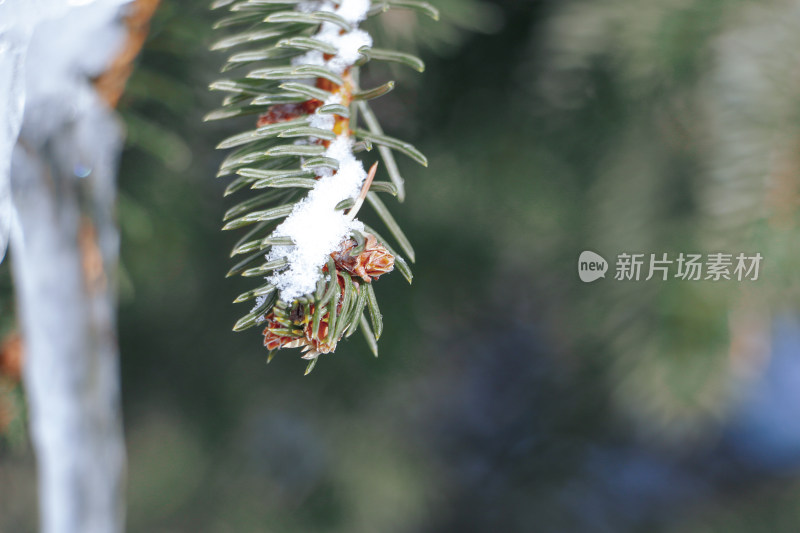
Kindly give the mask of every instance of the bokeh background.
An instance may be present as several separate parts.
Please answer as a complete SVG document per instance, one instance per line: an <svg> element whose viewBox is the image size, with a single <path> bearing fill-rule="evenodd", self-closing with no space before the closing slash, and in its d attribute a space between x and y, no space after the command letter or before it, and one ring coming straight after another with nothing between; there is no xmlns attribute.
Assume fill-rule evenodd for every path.
<svg viewBox="0 0 800 533"><path fill-rule="evenodd" d="M374 104L387 132L416 144L431 160L427 170L400 159L409 196L392 210L418 251L411 288L399 275L384 276L377 287L386 326L377 360L356 335L304 377L305 363L288 350L268 365L258 332L230 332L242 310L229 302L248 285L225 277L236 235L220 232L225 182L213 178L222 155L212 147L246 123L204 124L201 117L219 103L207 90L224 58L207 51L214 17L204 2L163 0L119 109L129 132L121 164L119 220L123 237L119 320L125 423L129 456L128 531L225 533L586 532L797 532L800 528L800 332L797 224L800 180L800 2L709 0L439 0L444 19L436 25L405 11L385 15L371 26L380 44L419 53L429 66L423 76L384 66L368 66L364 86L395 78L397 89ZM612 260L618 253L759 252L765 257L758 282L613 281L582 284L577 277L577 256L588 248ZM21 392L7 375L0 379L0 533L36 531L34 459L26 432ZM0 331L7 340L15 329L8 262L0 266Z"/></svg>

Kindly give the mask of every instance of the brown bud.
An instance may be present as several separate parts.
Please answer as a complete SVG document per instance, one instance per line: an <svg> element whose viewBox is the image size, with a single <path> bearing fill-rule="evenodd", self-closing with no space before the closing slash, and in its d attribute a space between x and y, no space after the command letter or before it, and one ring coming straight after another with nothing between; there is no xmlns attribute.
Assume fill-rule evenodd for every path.
<svg viewBox="0 0 800 533"><path fill-rule="evenodd" d="M294 337L277 335L271 330L275 329L279 329L283 327L275 318L273 312L264 317L267 325L263 332L264 338L264 346L270 351L285 347L298 339Z"/></svg>
<svg viewBox="0 0 800 533"><path fill-rule="evenodd" d="M349 252L356 247L356 242L352 240L345 241L339 251L333 253L332 256L337 266L353 275L357 275L367 282L371 282L371 278L376 278L385 273L392 271L394 267L394 256L381 244L377 240L372 234L366 234L366 241L364 250L355 257Z"/></svg>

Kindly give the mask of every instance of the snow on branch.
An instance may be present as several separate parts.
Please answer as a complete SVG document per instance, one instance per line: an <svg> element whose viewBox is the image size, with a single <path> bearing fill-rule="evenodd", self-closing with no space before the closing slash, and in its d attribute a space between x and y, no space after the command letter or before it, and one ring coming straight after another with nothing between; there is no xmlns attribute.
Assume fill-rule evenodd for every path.
<svg viewBox="0 0 800 533"><path fill-rule="evenodd" d="M297 204L290 215L275 231L275 236L290 237L295 245L274 247L268 256L269 261L286 257L289 262L288 268L267 278L280 290L282 300L289 302L314 290L327 259L354 230L363 230L364 226L358 221L352 220L336 207L341 201L357 197L367 175L362 163L355 158L352 151L353 141L348 131L343 131L327 149L324 156L339 161L338 171L323 170L314 188L305 199ZM373 45L370 35L356 27L364 19L370 6L370 0L343 0L337 8L332 1L320 2L313 6L301 5L301 9L312 7L319 11L329 11L341 17L354 28L344 33L340 26L330 22L324 22L314 38L334 46L338 53L326 59L321 51L313 50L293 60L293 65L316 65L325 66L340 75L353 66L360 56L359 49ZM317 113L312 119L310 126L333 132L335 123L333 115ZM334 93L324 104L341 103L341 95Z"/></svg>

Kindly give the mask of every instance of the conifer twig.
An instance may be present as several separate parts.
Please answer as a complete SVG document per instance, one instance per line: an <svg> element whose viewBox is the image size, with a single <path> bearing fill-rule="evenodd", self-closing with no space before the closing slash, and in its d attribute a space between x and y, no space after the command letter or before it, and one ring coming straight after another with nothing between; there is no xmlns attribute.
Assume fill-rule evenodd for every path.
<svg viewBox="0 0 800 533"><path fill-rule="evenodd" d="M217 1L213 7L228 7L230 13L216 24L237 31L211 46L220 50L236 49L222 69L232 77L212 83L211 89L228 93L222 108L207 115L206 121L245 115L257 116L256 129L225 138L218 148L234 150L223 162L218 176L237 175L225 193L243 195L247 189L263 191L227 210L224 229L254 227L234 248L234 254L254 253L231 269L229 275L266 277L267 283L240 295L235 301L255 300L255 307L234 326L237 332L258 325L263 326L264 344L270 352L282 348L300 348L310 372L320 354L332 352L345 334L350 335L358 328L367 302L378 338L383 327L371 282L398 265L405 278L412 279L405 261L356 218L366 199L413 261L413 250L386 206L374 194L389 192L402 200L405 191L390 150L397 150L426 166L426 158L410 144L385 135L367 101L387 94L395 86L393 81L369 90L360 89L358 69L371 59L400 61L421 71L423 62L412 56L389 50L373 49L372 37L359 26L368 18L393 8L414 9L431 15L435 10L423 1L319 0L306 2L249 0L235 2ZM377 144L391 181L375 182L377 162L367 172L355 155ZM358 118L365 120L369 131L358 129Z"/></svg>

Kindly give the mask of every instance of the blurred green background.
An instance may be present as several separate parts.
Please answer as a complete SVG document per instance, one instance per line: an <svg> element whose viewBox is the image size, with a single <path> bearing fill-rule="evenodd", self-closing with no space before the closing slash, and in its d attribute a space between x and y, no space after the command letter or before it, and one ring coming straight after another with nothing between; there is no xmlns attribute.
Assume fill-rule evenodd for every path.
<svg viewBox="0 0 800 533"><path fill-rule="evenodd" d="M800 525L800 341L797 223L800 178L800 2L780 0L573 0L439 0L444 19L438 25L401 11L373 22L377 43L419 53L428 65L422 76L371 64L362 77L364 87L398 79L397 89L374 104L386 132L414 143L431 159L427 170L401 159L408 199L391 209L418 251L411 288L398 274L382 277L377 289L386 326L377 360L356 335L304 377L305 364L291 351L280 352L268 367L258 332L230 332L242 309L229 302L249 284L224 278L236 235L220 232L225 182L213 178L223 154L212 149L221 139L250 126L246 123L202 123L202 116L219 103L207 90L224 58L205 49L215 38L206 2L163 0L119 109L128 127L128 145L121 161L119 219L123 237L119 327L129 471L128 520L130 532L438 532L797 532ZM612 261L620 253L761 253L765 258L758 282L613 281L613 275L590 285L579 282L576 257L590 249ZM34 459L20 423L0 439L0 533L32 532L36 529ZM9 306L8 263L3 264L0 306ZM5 312L1 333L14 327Z"/></svg>

